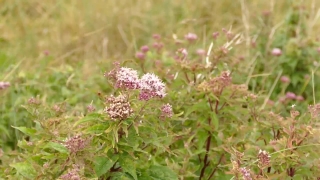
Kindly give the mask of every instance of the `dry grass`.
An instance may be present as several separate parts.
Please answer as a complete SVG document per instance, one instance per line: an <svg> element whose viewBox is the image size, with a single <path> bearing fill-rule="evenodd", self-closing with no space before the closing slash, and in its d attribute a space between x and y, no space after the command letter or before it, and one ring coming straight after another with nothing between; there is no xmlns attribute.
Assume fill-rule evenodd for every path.
<svg viewBox="0 0 320 180"><path fill-rule="evenodd" d="M170 38L173 33L182 35L188 32L195 32L202 36L207 36L224 27L228 28L232 26L234 30L242 32L249 31L254 28L250 23L259 21L258 16L265 11L275 11L275 21L281 21L289 1L267 1L257 0L243 1L245 8L241 8L241 1L228 0L220 1L213 0L209 1L175 0L152 1L140 0L112 0L104 1L100 0L88 1L71 0L67 1L61 0L48 0L44 1L36 0L21 1L15 0L1 0L0 5L0 48L0 57L7 57L1 59L1 65L8 65L14 62L23 61L26 67L30 70L36 67L37 62L44 56L43 51L49 51L53 58L49 65L53 66L68 62L84 62L89 65L97 61L104 61L116 58L131 58L138 46L147 43L153 33L158 33ZM320 2L311 0L305 4L310 4L308 8L312 11L312 2L314 7L319 7ZM245 25L243 21L243 10L245 10Z"/></svg>

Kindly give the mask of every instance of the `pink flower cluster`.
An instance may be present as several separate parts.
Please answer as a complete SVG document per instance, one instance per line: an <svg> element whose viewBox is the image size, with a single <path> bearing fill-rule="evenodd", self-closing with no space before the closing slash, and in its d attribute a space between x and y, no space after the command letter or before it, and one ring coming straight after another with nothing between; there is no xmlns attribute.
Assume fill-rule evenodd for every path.
<svg viewBox="0 0 320 180"><path fill-rule="evenodd" d="M122 67L118 69L118 70L115 74L115 81L116 79L115 86L116 88L131 89L138 89L140 90L139 99L142 100L146 100L146 101L156 97L161 98L165 97L166 93L165 92L165 85L159 78L159 77L154 74L149 73L145 74L139 79L137 71L130 68Z"/></svg>
<svg viewBox="0 0 320 180"><path fill-rule="evenodd" d="M8 82L0 82L0 90L3 89L5 89L9 87L10 85L10 83Z"/></svg>
<svg viewBox="0 0 320 180"><path fill-rule="evenodd" d="M156 75L149 73L146 74L141 77L140 82L140 92L139 99L142 100L148 100L152 98L157 97L161 98L165 97L166 93L165 92L165 85Z"/></svg>
<svg viewBox="0 0 320 180"><path fill-rule="evenodd" d="M81 135L77 135L75 136L74 136L70 138L68 138L65 142L65 146L71 153L75 153L79 151L80 151L85 148L88 143L88 141L80 136Z"/></svg>
<svg viewBox="0 0 320 180"><path fill-rule="evenodd" d="M115 86L118 88L133 89L138 89L139 87L139 80L138 73L137 71L130 68L122 67L116 72L116 82Z"/></svg>
<svg viewBox="0 0 320 180"><path fill-rule="evenodd" d="M164 104L161 108L161 117L166 117L171 118L173 116L173 112L172 107L170 104Z"/></svg>

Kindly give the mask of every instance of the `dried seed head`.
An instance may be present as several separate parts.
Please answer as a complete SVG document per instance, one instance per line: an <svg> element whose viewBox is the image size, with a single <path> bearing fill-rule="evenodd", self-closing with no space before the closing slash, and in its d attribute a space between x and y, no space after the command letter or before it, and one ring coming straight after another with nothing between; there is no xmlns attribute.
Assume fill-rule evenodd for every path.
<svg viewBox="0 0 320 180"><path fill-rule="evenodd" d="M109 106L105 108L105 112L109 115L111 119L116 120L116 119L121 120L123 120L129 117L133 112L133 111L131 108L130 104L125 96L121 95L120 95L116 97L112 96L107 99L107 101L110 105Z"/></svg>
<svg viewBox="0 0 320 180"><path fill-rule="evenodd" d="M292 109L290 112L291 116L293 119L300 115L299 111Z"/></svg>
<svg viewBox="0 0 320 180"><path fill-rule="evenodd" d="M90 104L86 107L88 112L93 112L97 109L91 104Z"/></svg>
<svg viewBox="0 0 320 180"><path fill-rule="evenodd" d="M83 150L86 146L88 143L88 141L87 140L82 138L80 135L77 135L67 139L64 144L67 149L72 153L77 153L79 151Z"/></svg>
<svg viewBox="0 0 320 180"><path fill-rule="evenodd" d="M232 161L233 168L232 171L235 172L239 172L239 165L237 161Z"/></svg>
<svg viewBox="0 0 320 180"><path fill-rule="evenodd" d="M28 104L37 105L41 104L41 102L35 98L33 97L32 97L28 99Z"/></svg>
<svg viewBox="0 0 320 180"><path fill-rule="evenodd" d="M263 152L260 148L259 152L258 157L260 164L264 167L266 167L270 165L270 157L271 157L268 152L264 151Z"/></svg>

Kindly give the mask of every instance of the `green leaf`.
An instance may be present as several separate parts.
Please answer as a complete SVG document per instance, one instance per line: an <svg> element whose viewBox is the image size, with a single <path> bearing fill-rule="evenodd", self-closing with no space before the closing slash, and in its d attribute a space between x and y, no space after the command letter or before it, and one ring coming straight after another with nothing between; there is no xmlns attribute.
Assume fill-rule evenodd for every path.
<svg viewBox="0 0 320 180"><path fill-rule="evenodd" d="M111 159L107 157L96 157L95 160L94 165L94 169L98 177L104 174L109 171L109 170L115 163L118 159L119 157L117 155L113 155Z"/></svg>
<svg viewBox="0 0 320 180"><path fill-rule="evenodd" d="M99 134L103 133L109 126L110 125L104 124L95 124L97 125L90 126L90 127L86 129L86 132L90 133Z"/></svg>
<svg viewBox="0 0 320 180"><path fill-rule="evenodd" d="M137 180L136 168L134 163L129 155L123 155L123 157L122 155L120 159L119 157L119 161L121 168L122 166L123 172L127 172L128 173L136 180Z"/></svg>
<svg viewBox="0 0 320 180"><path fill-rule="evenodd" d="M173 171L169 168L164 166L160 166L152 165L148 170L148 172L150 176L154 180L178 180L178 175Z"/></svg>
<svg viewBox="0 0 320 180"><path fill-rule="evenodd" d="M214 130L217 130L219 126L219 120L216 113L215 112L211 112L211 124L214 126Z"/></svg>
<svg viewBox="0 0 320 180"><path fill-rule="evenodd" d="M14 128L19 130L25 134L29 136L30 136L34 135L37 131L34 129L23 127L19 127L11 126Z"/></svg>
<svg viewBox="0 0 320 180"><path fill-rule="evenodd" d="M80 124L83 123L93 121L99 121L101 117L101 114L95 113L91 114L90 114L86 116L80 120L75 123L74 126L75 127Z"/></svg>
<svg viewBox="0 0 320 180"><path fill-rule="evenodd" d="M63 153L68 154L69 152L67 148L63 145L58 143L51 142L47 143L44 147L44 148L48 148L56 150L61 153Z"/></svg>
<svg viewBox="0 0 320 180"><path fill-rule="evenodd" d="M17 172L23 176L29 179L35 179L35 178L37 174L35 170L31 164L27 162L21 162L19 163L11 164L10 166L16 169Z"/></svg>

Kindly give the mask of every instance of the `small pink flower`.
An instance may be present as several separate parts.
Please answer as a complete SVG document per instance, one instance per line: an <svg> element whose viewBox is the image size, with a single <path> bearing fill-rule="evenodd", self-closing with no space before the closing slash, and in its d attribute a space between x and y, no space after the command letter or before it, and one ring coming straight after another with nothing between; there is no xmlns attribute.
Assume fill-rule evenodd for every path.
<svg viewBox="0 0 320 180"><path fill-rule="evenodd" d="M290 78L286 76L281 76L280 81L284 83L289 83L290 82Z"/></svg>
<svg viewBox="0 0 320 180"><path fill-rule="evenodd" d="M318 47L317 50L318 53L320 53L320 47Z"/></svg>
<svg viewBox="0 0 320 180"><path fill-rule="evenodd" d="M303 96L300 95L296 97L296 100L299 101L304 101L305 100Z"/></svg>
<svg viewBox="0 0 320 180"><path fill-rule="evenodd" d="M163 43L159 42L155 42L154 44L153 42L153 48L158 49L156 50L161 50L163 47Z"/></svg>
<svg viewBox="0 0 320 180"><path fill-rule="evenodd" d="M197 55L201 56L205 56L206 55L206 51L203 49L199 49L196 51Z"/></svg>
<svg viewBox="0 0 320 180"><path fill-rule="evenodd" d="M142 52L137 52L135 56L137 59L144 60L145 58L145 54Z"/></svg>
<svg viewBox="0 0 320 180"><path fill-rule="evenodd" d="M275 102L269 99L267 102L267 104L273 106Z"/></svg>
<svg viewBox="0 0 320 180"><path fill-rule="evenodd" d="M116 79L115 87L119 88L132 89L138 89L140 81L139 80L138 73L137 71L130 68L122 67L121 67L116 73L115 77Z"/></svg>
<svg viewBox="0 0 320 180"><path fill-rule="evenodd" d="M148 74L143 75L140 80L140 90L139 99L142 100L146 100L146 101L152 98L157 97L161 98L165 97L166 93L165 92L165 84L155 75L150 73L146 73Z"/></svg>
<svg viewBox="0 0 320 180"><path fill-rule="evenodd" d="M162 106L161 109L161 117L165 117L170 118L173 116L173 112L172 107L170 104L166 104Z"/></svg>
<svg viewBox="0 0 320 180"><path fill-rule="evenodd" d="M5 89L9 87L10 87L10 83L8 82L0 82L0 91L1 89Z"/></svg>
<svg viewBox="0 0 320 180"><path fill-rule="evenodd" d="M153 34L153 39L158 40L162 39L160 38L162 37L158 34Z"/></svg>
<svg viewBox="0 0 320 180"><path fill-rule="evenodd" d="M284 103L285 103L286 99L286 97L280 97L279 100L279 102Z"/></svg>
<svg viewBox="0 0 320 180"><path fill-rule="evenodd" d="M146 45L143 46L139 49L144 53L148 52L149 51L149 47Z"/></svg>
<svg viewBox="0 0 320 180"><path fill-rule="evenodd" d="M219 37L219 32L214 32L212 35L214 39L217 39L218 35Z"/></svg>
<svg viewBox="0 0 320 180"><path fill-rule="evenodd" d="M278 48L274 48L271 53L273 56L281 56L282 54L282 50Z"/></svg>
<svg viewBox="0 0 320 180"><path fill-rule="evenodd" d="M296 94L295 94L291 92L287 92L286 95L286 99L293 99L291 100L296 99Z"/></svg>
<svg viewBox="0 0 320 180"><path fill-rule="evenodd" d="M47 57L48 56L50 52L47 50L45 50L44 53Z"/></svg>
<svg viewBox="0 0 320 180"><path fill-rule="evenodd" d="M185 35L185 39L191 42L195 41L196 39L197 41L197 37L198 38L196 34L192 33L187 33L189 34Z"/></svg>

